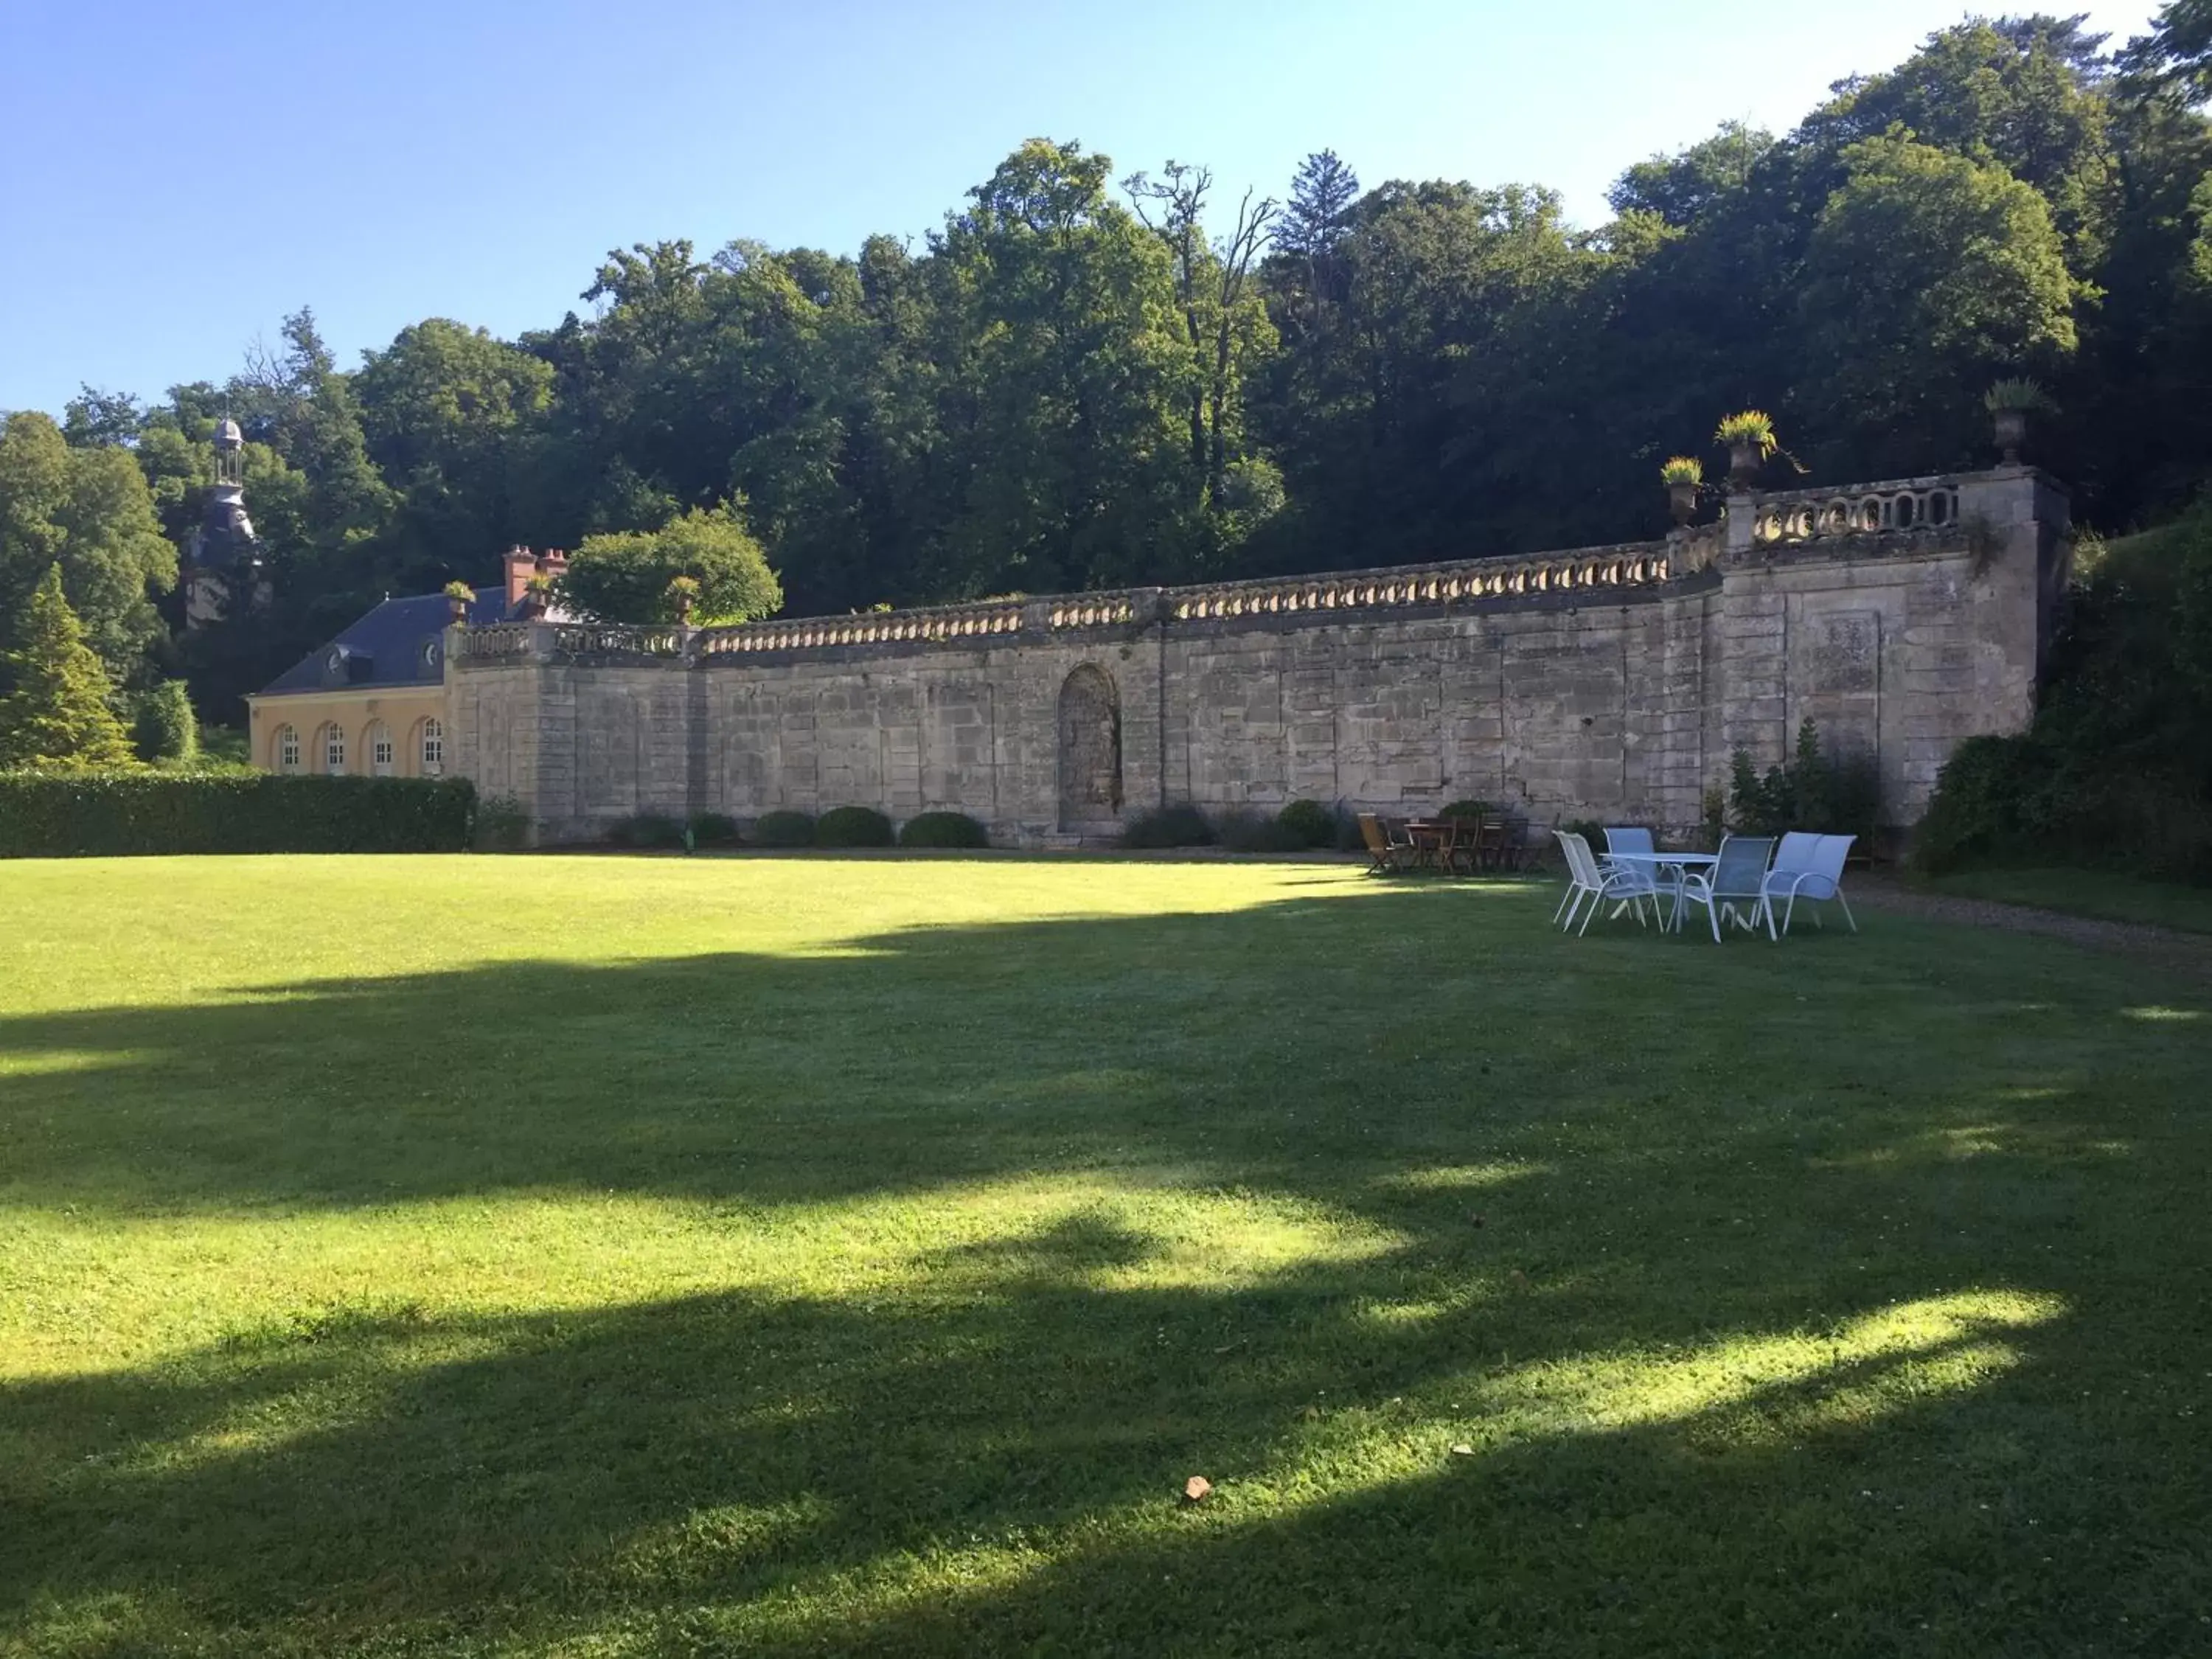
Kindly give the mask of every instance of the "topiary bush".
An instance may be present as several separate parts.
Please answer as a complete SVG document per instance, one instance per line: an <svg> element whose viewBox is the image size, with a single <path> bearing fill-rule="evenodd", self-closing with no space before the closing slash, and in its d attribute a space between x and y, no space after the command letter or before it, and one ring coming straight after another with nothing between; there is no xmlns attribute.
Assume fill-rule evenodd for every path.
<svg viewBox="0 0 2212 1659"><path fill-rule="evenodd" d="M1224 816L1215 830L1220 845L1232 852L1243 854L1281 854L1307 850L1310 844L1299 830L1285 824L1279 815L1270 816L1248 810L1237 810Z"/></svg>
<svg viewBox="0 0 2212 1659"><path fill-rule="evenodd" d="M898 844L905 848L975 849L989 846L988 831L981 822L963 813L948 811L924 812L908 821L899 831Z"/></svg>
<svg viewBox="0 0 2212 1659"><path fill-rule="evenodd" d="M151 689L136 700L131 740L140 759L154 763L184 764L195 761L199 752L199 729L185 683L170 679Z"/></svg>
<svg viewBox="0 0 2212 1659"><path fill-rule="evenodd" d="M496 795L482 798L477 807L474 844L477 851L491 852L521 850L527 843L532 820L521 801L510 795Z"/></svg>
<svg viewBox="0 0 2212 1659"><path fill-rule="evenodd" d="M468 781L131 770L131 772L0 772L0 857L267 853L459 852L472 845L477 807L475 788Z"/></svg>
<svg viewBox="0 0 2212 1659"><path fill-rule="evenodd" d="M742 844L742 836L736 819L723 814L703 812L693 816L688 823L693 845L700 847L728 847Z"/></svg>
<svg viewBox="0 0 2212 1659"><path fill-rule="evenodd" d="M785 810L769 812L757 819L753 827L750 838L757 844L766 848L788 848L809 847L813 844L815 821L811 816L802 811Z"/></svg>
<svg viewBox="0 0 2212 1659"><path fill-rule="evenodd" d="M607 839L613 845L637 848L671 848L684 846L684 823L667 814L647 812L617 821L608 828Z"/></svg>
<svg viewBox="0 0 2212 1659"><path fill-rule="evenodd" d="M814 825L814 845L825 848L883 848L896 844L890 821L884 814L873 809L857 806L842 806L823 813Z"/></svg>
<svg viewBox="0 0 2212 1659"><path fill-rule="evenodd" d="M1438 818L1467 821L1481 819L1492 816L1492 809L1487 802L1471 799L1454 801L1443 807L1437 814Z"/></svg>
<svg viewBox="0 0 2212 1659"><path fill-rule="evenodd" d="M1297 846L1314 849L1334 847L1339 839L1338 815L1332 808L1314 801L1302 799L1291 801L1278 814L1277 822L1286 836L1296 837Z"/></svg>
<svg viewBox="0 0 2212 1659"><path fill-rule="evenodd" d="M1121 845L1127 848L1148 850L1212 845L1216 839L1214 829L1200 809L1187 802L1150 810L1130 820L1121 833Z"/></svg>

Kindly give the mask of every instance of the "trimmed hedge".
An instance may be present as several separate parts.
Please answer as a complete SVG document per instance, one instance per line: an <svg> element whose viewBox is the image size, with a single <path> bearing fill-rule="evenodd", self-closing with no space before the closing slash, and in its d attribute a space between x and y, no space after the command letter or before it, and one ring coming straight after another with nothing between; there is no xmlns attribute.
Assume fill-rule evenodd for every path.
<svg viewBox="0 0 2212 1659"><path fill-rule="evenodd" d="M823 848L890 847L895 843L890 820L880 811L860 806L841 806L822 814L814 825L814 844Z"/></svg>
<svg viewBox="0 0 2212 1659"><path fill-rule="evenodd" d="M741 844L742 837L738 822L727 815L712 812L702 812L693 816L688 823L695 846L701 847L731 847Z"/></svg>
<svg viewBox="0 0 2212 1659"><path fill-rule="evenodd" d="M0 772L0 857L105 856L194 854L457 852L471 847L476 811L476 790L468 781L160 772Z"/></svg>
<svg viewBox="0 0 2212 1659"><path fill-rule="evenodd" d="M1187 802L1143 811L1124 826L1121 844L1127 848L1149 850L1212 845L1217 839L1215 830L1201 810Z"/></svg>
<svg viewBox="0 0 2212 1659"><path fill-rule="evenodd" d="M795 811L773 811L757 819L750 838L757 844L768 848L787 848L808 847L813 844L815 822L809 814Z"/></svg>
<svg viewBox="0 0 2212 1659"><path fill-rule="evenodd" d="M973 849L988 848L988 833L984 824L966 814L949 810L924 812L908 821L900 830L899 843L903 848Z"/></svg>
<svg viewBox="0 0 2212 1659"><path fill-rule="evenodd" d="M1307 848L1334 848L1339 840L1338 815L1332 808L1310 799L1293 799L1282 808L1276 819L1286 836L1295 837L1297 845Z"/></svg>
<svg viewBox="0 0 2212 1659"><path fill-rule="evenodd" d="M663 849L684 847L685 823L665 813L647 812L618 820L608 826L605 837L611 845L633 848Z"/></svg>

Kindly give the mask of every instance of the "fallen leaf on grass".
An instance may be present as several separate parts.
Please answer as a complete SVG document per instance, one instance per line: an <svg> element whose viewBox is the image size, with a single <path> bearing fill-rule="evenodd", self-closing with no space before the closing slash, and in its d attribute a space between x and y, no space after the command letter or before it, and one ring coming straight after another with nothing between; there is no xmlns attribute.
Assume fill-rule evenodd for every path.
<svg viewBox="0 0 2212 1659"><path fill-rule="evenodd" d="M1183 1500L1189 1504L1197 1504L1206 1499L1212 1491L1212 1483L1204 1476L1194 1475L1185 1482L1182 1491Z"/></svg>

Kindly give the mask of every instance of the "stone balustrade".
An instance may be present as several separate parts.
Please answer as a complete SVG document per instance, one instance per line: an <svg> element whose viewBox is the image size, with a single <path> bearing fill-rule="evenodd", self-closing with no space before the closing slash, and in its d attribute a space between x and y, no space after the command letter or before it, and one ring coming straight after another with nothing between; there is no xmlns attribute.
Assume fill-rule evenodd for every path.
<svg viewBox="0 0 2212 1659"><path fill-rule="evenodd" d="M1340 610L1461 604L1580 591L1656 586L1672 580L1679 573L1675 551L1665 544L1638 544L1528 558L1497 558L1165 590L1167 613L1177 622Z"/></svg>
<svg viewBox="0 0 2212 1659"><path fill-rule="evenodd" d="M1924 478L1855 486L1844 490L1802 490L1752 497L1753 539L1759 546L1774 546L1841 538L1937 532L1954 527L1959 521L1959 486L1954 480Z"/></svg>
<svg viewBox="0 0 2212 1659"><path fill-rule="evenodd" d="M1331 612L1493 604L1659 588L1706 568L1697 542L1678 536L1665 542L1623 544L1536 556L1491 557L1366 570L1162 588L1140 588L763 622L706 629L615 627L572 622L500 624L464 630L455 655L464 663L491 663L518 657L711 659L843 647L974 643L1165 622L1173 624L1285 616L1317 618ZM1960 516L1959 480L1937 477L1735 497L1719 532L1741 549L1747 519L1751 548L1768 549L1848 538L1923 536L1957 528Z"/></svg>

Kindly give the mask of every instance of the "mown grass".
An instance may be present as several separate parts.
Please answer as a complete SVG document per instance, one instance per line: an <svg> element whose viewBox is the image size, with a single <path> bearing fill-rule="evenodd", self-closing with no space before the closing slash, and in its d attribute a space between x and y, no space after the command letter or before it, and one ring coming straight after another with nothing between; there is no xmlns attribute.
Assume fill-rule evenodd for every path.
<svg viewBox="0 0 2212 1659"><path fill-rule="evenodd" d="M2067 869L1989 869L1961 872L1924 883L1932 890L1945 894L2025 905L2098 919L2158 926L2184 931L2212 933L2212 888L2147 879L2112 872Z"/></svg>
<svg viewBox="0 0 2212 1659"><path fill-rule="evenodd" d="M1376 883L1322 865L538 859L143 860L0 867L0 1650L33 1654L2172 1654L2212 1650L2212 1236L2205 1224L2212 997L2127 959L1883 916L1774 945L1548 932L1549 893L1511 885Z"/></svg>

